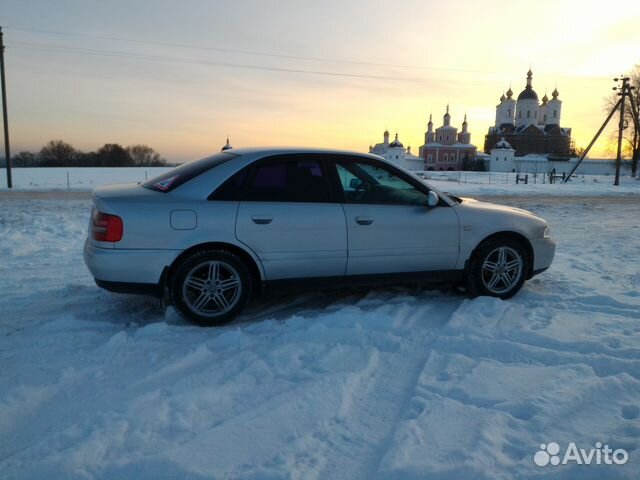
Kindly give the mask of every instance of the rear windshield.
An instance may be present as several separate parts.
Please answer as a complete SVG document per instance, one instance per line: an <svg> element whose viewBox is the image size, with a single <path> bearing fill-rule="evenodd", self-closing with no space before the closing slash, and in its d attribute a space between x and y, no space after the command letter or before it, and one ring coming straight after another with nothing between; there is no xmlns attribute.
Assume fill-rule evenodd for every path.
<svg viewBox="0 0 640 480"><path fill-rule="evenodd" d="M203 173L232 159L239 156L229 152L222 152L211 156L182 164L169 171L144 182L140 185L146 188L162 192L168 192L172 190Z"/></svg>

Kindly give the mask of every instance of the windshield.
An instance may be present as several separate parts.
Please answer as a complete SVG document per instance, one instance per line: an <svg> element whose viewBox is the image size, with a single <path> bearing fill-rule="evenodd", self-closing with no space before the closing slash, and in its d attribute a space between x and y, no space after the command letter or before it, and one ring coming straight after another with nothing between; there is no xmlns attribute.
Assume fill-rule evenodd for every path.
<svg viewBox="0 0 640 480"><path fill-rule="evenodd" d="M238 157L238 155L226 151L202 159L189 162L180 165L171 170L142 183L142 187L166 193L207 171L220 165L234 158Z"/></svg>

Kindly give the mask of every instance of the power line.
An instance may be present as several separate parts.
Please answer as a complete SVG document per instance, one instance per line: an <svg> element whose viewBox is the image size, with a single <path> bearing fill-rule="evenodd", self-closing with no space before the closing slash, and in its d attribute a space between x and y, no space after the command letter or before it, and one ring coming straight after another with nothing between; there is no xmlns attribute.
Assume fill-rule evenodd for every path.
<svg viewBox="0 0 640 480"><path fill-rule="evenodd" d="M4 27L11 30L69 37L85 38L169 47L183 48L204 51L212 51L293 60L381 67L416 69L446 72L445 71L481 74L489 74L494 73L473 69L442 67L434 67L422 65L402 64L321 57L306 56L217 47L193 44L146 40L106 35L97 35L79 32L60 31L22 27ZM292 73L305 73L337 77L366 78L384 80L397 80L409 82L424 83L445 82L440 80L382 75L351 74L284 67L267 67L245 64L235 64L231 62L211 61L202 64L242 68L287 72ZM497 82L482 82L477 80L466 82L449 80L445 83L456 85L464 85L484 83L493 85ZM174 57L166 57L166 60L178 61L182 63L199 63L198 59L185 59ZM76 48L48 44L44 45L39 44L44 48L72 49ZM128 52L114 52L108 51L109 56L128 55L147 55L145 54L132 54ZM583 80L591 80L602 81L607 77L583 77ZM34 45L26 42L16 42L13 44ZM158 56L153 55L149 59L159 60ZM95 50L96 54L103 51Z"/></svg>
<svg viewBox="0 0 640 480"><path fill-rule="evenodd" d="M238 49L225 48L201 45L146 40L130 38L102 35L98 35L76 32L67 32L18 27L4 27L7 29L20 31L62 36L88 38L100 40L104 40L162 46L167 46L181 48L247 55L258 56L296 60L329 63L350 64L354 65L399 68L474 73L483 73L479 70L455 68L439 67L434 67L422 65L401 64L367 61L361 61L349 59L343 59L285 54Z"/></svg>
<svg viewBox="0 0 640 480"><path fill-rule="evenodd" d="M119 51L81 48L23 42L12 42L6 47L31 50L38 50L64 53L122 58L181 63L210 66L217 66L234 68L305 74L365 79L399 81L418 83L432 83L437 80L415 77L410 77L375 75L300 69L293 68L264 66L238 63L205 60L189 58L143 54Z"/></svg>
<svg viewBox="0 0 640 480"><path fill-rule="evenodd" d="M421 84L443 84L457 86L476 86L480 84L493 85L496 82L477 79L467 81L456 79L442 79L419 77L396 76L369 74L364 74L306 69L271 66L210 60L162 55L158 55L114 50L97 49L40 43L24 42L11 42L8 47L19 49L34 50L83 55L120 58L161 62L170 62L186 64L221 67L289 73L358 79L407 82Z"/></svg>

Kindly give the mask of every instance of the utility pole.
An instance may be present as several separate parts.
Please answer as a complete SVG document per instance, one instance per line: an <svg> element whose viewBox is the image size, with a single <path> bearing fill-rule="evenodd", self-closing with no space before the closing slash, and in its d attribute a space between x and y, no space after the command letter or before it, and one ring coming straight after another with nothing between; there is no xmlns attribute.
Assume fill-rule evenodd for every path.
<svg viewBox="0 0 640 480"><path fill-rule="evenodd" d="M628 127L625 117L625 104L628 96L630 102L633 121L637 132L640 132L640 120L638 108L635 104L632 92L635 88L629 85L629 77L622 76L619 78L614 78L614 82L622 82L621 86L612 87L612 90L618 91L617 95L621 97L616 103L606 118L604 122L591 141L570 170L562 183L567 183L577 169L608 124L618 109L620 109L620 114L618 143L615 170L615 177L614 186L618 186L621 168L623 131Z"/></svg>
<svg viewBox="0 0 640 480"><path fill-rule="evenodd" d="M10 148L8 122L6 87L4 55L5 46L4 48L2 28L0 26L0 74L1 92L3 108L3 119L4 131L5 153L6 169L7 181L7 186L10 190L12 187L11 161Z"/></svg>
<svg viewBox="0 0 640 480"><path fill-rule="evenodd" d="M638 145L638 136L640 136L640 118L638 108L633 91L638 87L634 86L629 86L628 96L631 109L631 116L633 121L634 127L634 145ZM637 178L637 156L635 160L636 162L636 169L633 169L633 163L634 159L632 157L632 176ZM636 157L640 152L635 151Z"/></svg>
<svg viewBox="0 0 640 480"><path fill-rule="evenodd" d="M621 96L619 126L618 139L614 186L619 186L619 181L620 175L622 150L623 132L626 127L625 124L625 102L629 86L628 83L630 79L629 77L621 77L622 85L619 90L621 90L617 95ZM618 81L617 77L614 81Z"/></svg>

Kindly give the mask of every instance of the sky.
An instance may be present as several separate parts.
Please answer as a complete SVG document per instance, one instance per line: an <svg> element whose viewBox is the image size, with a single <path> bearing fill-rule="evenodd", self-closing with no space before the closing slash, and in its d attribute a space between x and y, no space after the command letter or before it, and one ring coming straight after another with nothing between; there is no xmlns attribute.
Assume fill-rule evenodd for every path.
<svg viewBox="0 0 640 480"><path fill-rule="evenodd" d="M493 123L499 96L511 86L516 95L524 88L527 69L533 68L533 85L540 97L558 87L563 105L562 126L571 127L577 146L586 146L605 117L605 98L611 94L612 79L640 63L640 1L624 0L612 4L590 0L457 1L409 0L382 2L375 0L238 0L234 1L158 0L3 0L0 6L0 23L4 32L11 152L36 151L50 139L63 139L83 151L95 150L105 143L149 144L170 161L187 161L219 151L228 134L233 147L292 145L367 150L369 145L380 141L386 128L416 153L423 140L430 112L437 127L449 103L453 124L458 127L467 113L473 143L482 149L487 128ZM610 156L606 134L590 156Z"/></svg>

